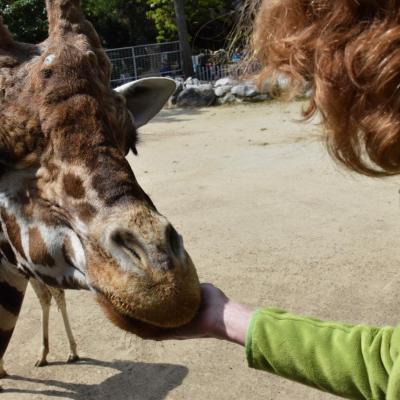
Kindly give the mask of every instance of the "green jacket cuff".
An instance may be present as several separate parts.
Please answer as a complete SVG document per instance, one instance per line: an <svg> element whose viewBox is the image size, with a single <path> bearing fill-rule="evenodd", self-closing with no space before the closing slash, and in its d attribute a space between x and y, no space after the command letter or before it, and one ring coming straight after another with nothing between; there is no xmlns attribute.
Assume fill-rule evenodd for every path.
<svg viewBox="0 0 400 400"><path fill-rule="evenodd" d="M253 357L253 333L255 324L259 314L261 310L256 310L252 315L247 331L245 345L246 357L248 364L249 368L254 368Z"/></svg>

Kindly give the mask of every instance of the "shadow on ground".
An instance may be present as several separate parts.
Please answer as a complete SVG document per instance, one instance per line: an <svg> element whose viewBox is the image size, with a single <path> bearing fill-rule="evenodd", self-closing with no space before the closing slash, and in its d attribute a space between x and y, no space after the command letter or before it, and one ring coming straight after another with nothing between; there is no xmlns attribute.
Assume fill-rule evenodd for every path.
<svg viewBox="0 0 400 400"><path fill-rule="evenodd" d="M164 364L138 363L127 361L120 361L108 362L85 358L75 365L78 369L80 365L97 367L104 367L120 371L99 384L69 383L56 380L36 379L18 376L10 376L7 380L33 383L48 386L49 389L40 389L36 390L24 389L16 389L4 387L2 393L30 394L75 400L109 399L118 400L161 400L165 398L171 390L181 385L188 373L188 369L182 365Z"/></svg>
<svg viewBox="0 0 400 400"><path fill-rule="evenodd" d="M188 121L191 119L182 117L188 117L202 114L204 111L200 108L171 108L169 109L165 109L160 112L155 118L151 120L151 123L160 123L177 122Z"/></svg>

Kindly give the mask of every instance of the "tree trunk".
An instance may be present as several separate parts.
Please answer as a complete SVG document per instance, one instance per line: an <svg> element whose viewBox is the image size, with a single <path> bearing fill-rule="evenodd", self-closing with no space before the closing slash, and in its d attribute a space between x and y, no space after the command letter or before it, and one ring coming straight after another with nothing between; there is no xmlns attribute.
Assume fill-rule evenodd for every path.
<svg viewBox="0 0 400 400"><path fill-rule="evenodd" d="M174 5L179 38L180 42L182 53L183 72L186 79L187 78L194 75L192 57L191 48L189 42L189 38L185 16L184 5L184 0L174 0Z"/></svg>

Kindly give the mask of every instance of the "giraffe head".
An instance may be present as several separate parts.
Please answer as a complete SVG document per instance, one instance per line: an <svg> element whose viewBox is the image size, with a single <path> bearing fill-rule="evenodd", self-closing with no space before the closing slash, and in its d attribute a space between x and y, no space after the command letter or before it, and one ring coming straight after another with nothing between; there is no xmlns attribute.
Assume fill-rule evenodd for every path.
<svg viewBox="0 0 400 400"><path fill-rule="evenodd" d="M161 81L145 82L113 91L110 87L110 65L94 29L81 12L79 0L46 0L50 37L38 46L15 42L0 20L0 206L2 226L7 241L16 257L15 261L24 272L52 285L67 288L86 288L94 292L112 320L127 329L158 327L166 328L179 326L189 321L198 309L200 295L197 274L180 236L166 218L159 213L150 199L139 185L125 157L130 149L136 152L136 128L157 112L175 86Z"/></svg>

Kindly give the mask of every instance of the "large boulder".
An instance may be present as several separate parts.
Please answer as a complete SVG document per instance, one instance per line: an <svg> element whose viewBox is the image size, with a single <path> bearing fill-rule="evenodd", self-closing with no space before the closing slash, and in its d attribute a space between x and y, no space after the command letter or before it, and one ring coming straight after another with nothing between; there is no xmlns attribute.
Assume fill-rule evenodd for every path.
<svg viewBox="0 0 400 400"><path fill-rule="evenodd" d="M197 86L197 89L200 91L204 91L211 90L213 89L213 85L210 83L205 83L207 84L202 84Z"/></svg>
<svg viewBox="0 0 400 400"><path fill-rule="evenodd" d="M243 101L248 102L256 103L257 102L263 102L271 99L269 95L267 94L258 94L256 95L251 97L247 97L243 98Z"/></svg>
<svg viewBox="0 0 400 400"><path fill-rule="evenodd" d="M290 88L290 80L288 76L282 73L280 73L272 79L271 77L267 78L264 83L264 87L265 91L275 97L287 92Z"/></svg>
<svg viewBox="0 0 400 400"><path fill-rule="evenodd" d="M224 77L226 78L222 78L216 81L214 85L216 87L228 86L232 87L236 85L237 85L237 81L229 77Z"/></svg>
<svg viewBox="0 0 400 400"><path fill-rule="evenodd" d="M290 81L289 77L284 74L279 74L276 81L276 85L278 85L279 89L284 92L288 91L290 87Z"/></svg>
<svg viewBox="0 0 400 400"><path fill-rule="evenodd" d="M178 96L176 100L176 105L179 107L204 107L213 105L215 101L216 97L212 85L202 85L195 87L185 88Z"/></svg>
<svg viewBox="0 0 400 400"><path fill-rule="evenodd" d="M184 89L184 84L181 82L176 81L176 89L174 93L171 98L171 103L172 105L176 105L177 99L179 95Z"/></svg>
<svg viewBox="0 0 400 400"><path fill-rule="evenodd" d="M189 86L199 86L200 84L200 80L196 78L190 77L184 82L186 87Z"/></svg>
<svg viewBox="0 0 400 400"><path fill-rule="evenodd" d="M232 94L231 93L227 93L225 96L221 97L218 98L218 104L222 105L231 104L237 103L243 101L239 99Z"/></svg>
<svg viewBox="0 0 400 400"><path fill-rule="evenodd" d="M232 87L231 85L226 85L224 86L219 86L215 87L214 91L216 96L219 97L221 97L225 95L231 91Z"/></svg>
<svg viewBox="0 0 400 400"><path fill-rule="evenodd" d="M235 86L231 89L231 93L236 96L240 98L248 98L256 96L260 94L254 84L246 83L242 84L239 84Z"/></svg>

